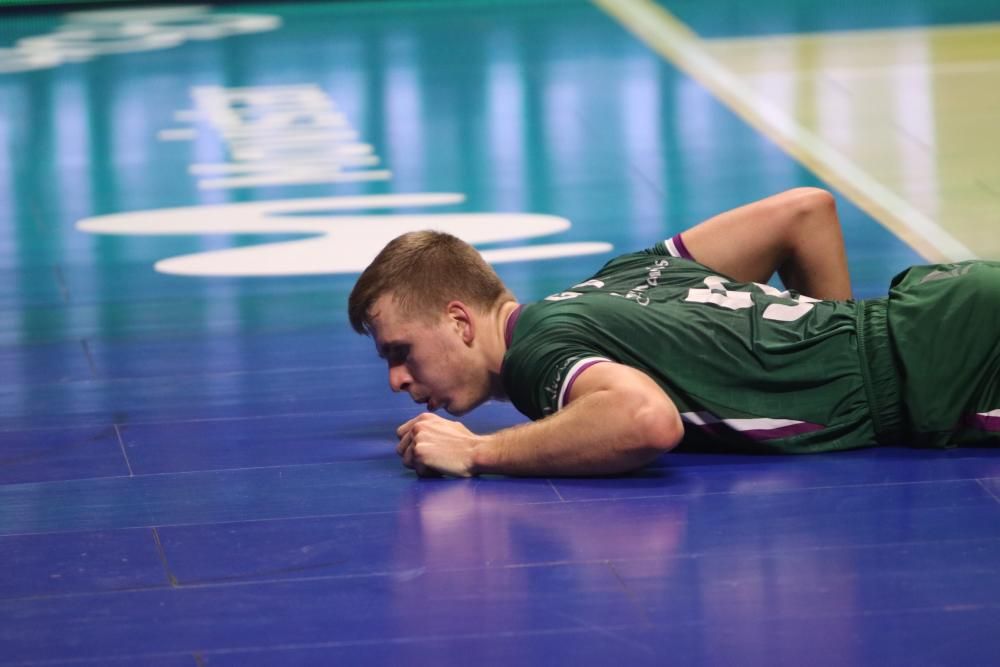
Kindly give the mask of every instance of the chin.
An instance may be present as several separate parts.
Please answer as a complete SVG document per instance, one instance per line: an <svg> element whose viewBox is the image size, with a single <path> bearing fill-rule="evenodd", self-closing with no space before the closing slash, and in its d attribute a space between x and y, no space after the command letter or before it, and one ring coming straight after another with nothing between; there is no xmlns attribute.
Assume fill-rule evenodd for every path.
<svg viewBox="0 0 1000 667"><path fill-rule="evenodd" d="M471 408L455 407L449 405L444 411L453 416L458 417L462 416L470 411Z"/></svg>
<svg viewBox="0 0 1000 667"><path fill-rule="evenodd" d="M488 397L475 400L475 399L468 403L463 404L458 401L453 401L449 403L445 410L450 415L458 417L465 415L489 400Z"/></svg>

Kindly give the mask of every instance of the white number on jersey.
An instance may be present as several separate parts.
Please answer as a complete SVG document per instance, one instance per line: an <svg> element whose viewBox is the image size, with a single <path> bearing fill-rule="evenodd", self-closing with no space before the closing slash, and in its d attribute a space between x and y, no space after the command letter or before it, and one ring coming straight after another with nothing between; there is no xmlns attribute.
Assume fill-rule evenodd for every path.
<svg viewBox="0 0 1000 667"><path fill-rule="evenodd" d="M546 301L559 301L566 300L578 297L583 294L580 292L565 291L567 292L563 292L551 295L545 298Z"/></svg>
<svg viewBox="0 0 1000 667"><path fill-rule="evenodd" d="M753 307L752 292L727 290L725 279L718 276L710 276L704 280L708 289L691 288L685 301L697 303L709 303L733 310L745 309ZM754 283L765 294L795 300L796 304L771 304L764 310L763 319L775 321L790 322L798 320L812 310L813 304L820 300L802 295L793 298L788 291L781 291L770 285Z"/></svg>

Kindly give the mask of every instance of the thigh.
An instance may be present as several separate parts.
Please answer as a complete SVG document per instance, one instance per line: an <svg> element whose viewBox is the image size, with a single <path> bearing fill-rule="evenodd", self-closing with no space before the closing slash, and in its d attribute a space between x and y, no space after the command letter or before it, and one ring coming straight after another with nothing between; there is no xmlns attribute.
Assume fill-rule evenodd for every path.
<svg viewBox="0 0 1000 667"><path fill-rule="evenodd" d="M896 278L890 291L889 308L889 327L903 379L903 395L914 442L917 446L946 446L981 440L1000 439L1000 262L975 261L954 264L914 267Z"/></svg>

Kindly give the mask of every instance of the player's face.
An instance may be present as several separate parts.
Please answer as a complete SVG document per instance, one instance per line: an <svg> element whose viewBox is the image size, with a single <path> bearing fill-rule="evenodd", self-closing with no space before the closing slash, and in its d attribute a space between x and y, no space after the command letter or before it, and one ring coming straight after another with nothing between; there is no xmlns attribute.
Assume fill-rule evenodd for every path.
<svg viewBox="0 0 1000 667"><path fill-rule="evenodd" d="M378 354L387 361L390 387L396 392L405 391L418 403L425 403L431 412L441 408L454 415L464 414L485 401L488 396L488 375L477 368L477 360L463 336L462 323L445 314L433 321L405 317L390 296L382 296L372 308L372 331Z"/></svg>

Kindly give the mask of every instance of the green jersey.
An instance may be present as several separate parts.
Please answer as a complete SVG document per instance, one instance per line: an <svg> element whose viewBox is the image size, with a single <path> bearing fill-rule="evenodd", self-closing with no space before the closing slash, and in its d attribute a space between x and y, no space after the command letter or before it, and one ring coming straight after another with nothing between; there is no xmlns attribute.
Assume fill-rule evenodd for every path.
<svg viewBox="0 0 1000 667"><path fill-rule="evenodd" d="M736 282L678 253L672 240L643 251L614 258L590 278L562 292L521 308L508 323L508 349L501 372L506 392L517 409L536 420L563 408L576 377L592 364L608 360L639 369L652 378L675 403L685 423L684 444L761 451L810 452L852 448L900 438L904 431L905 409L889 332L886 298L867 301L821 301L762 284Z"/></svg>

